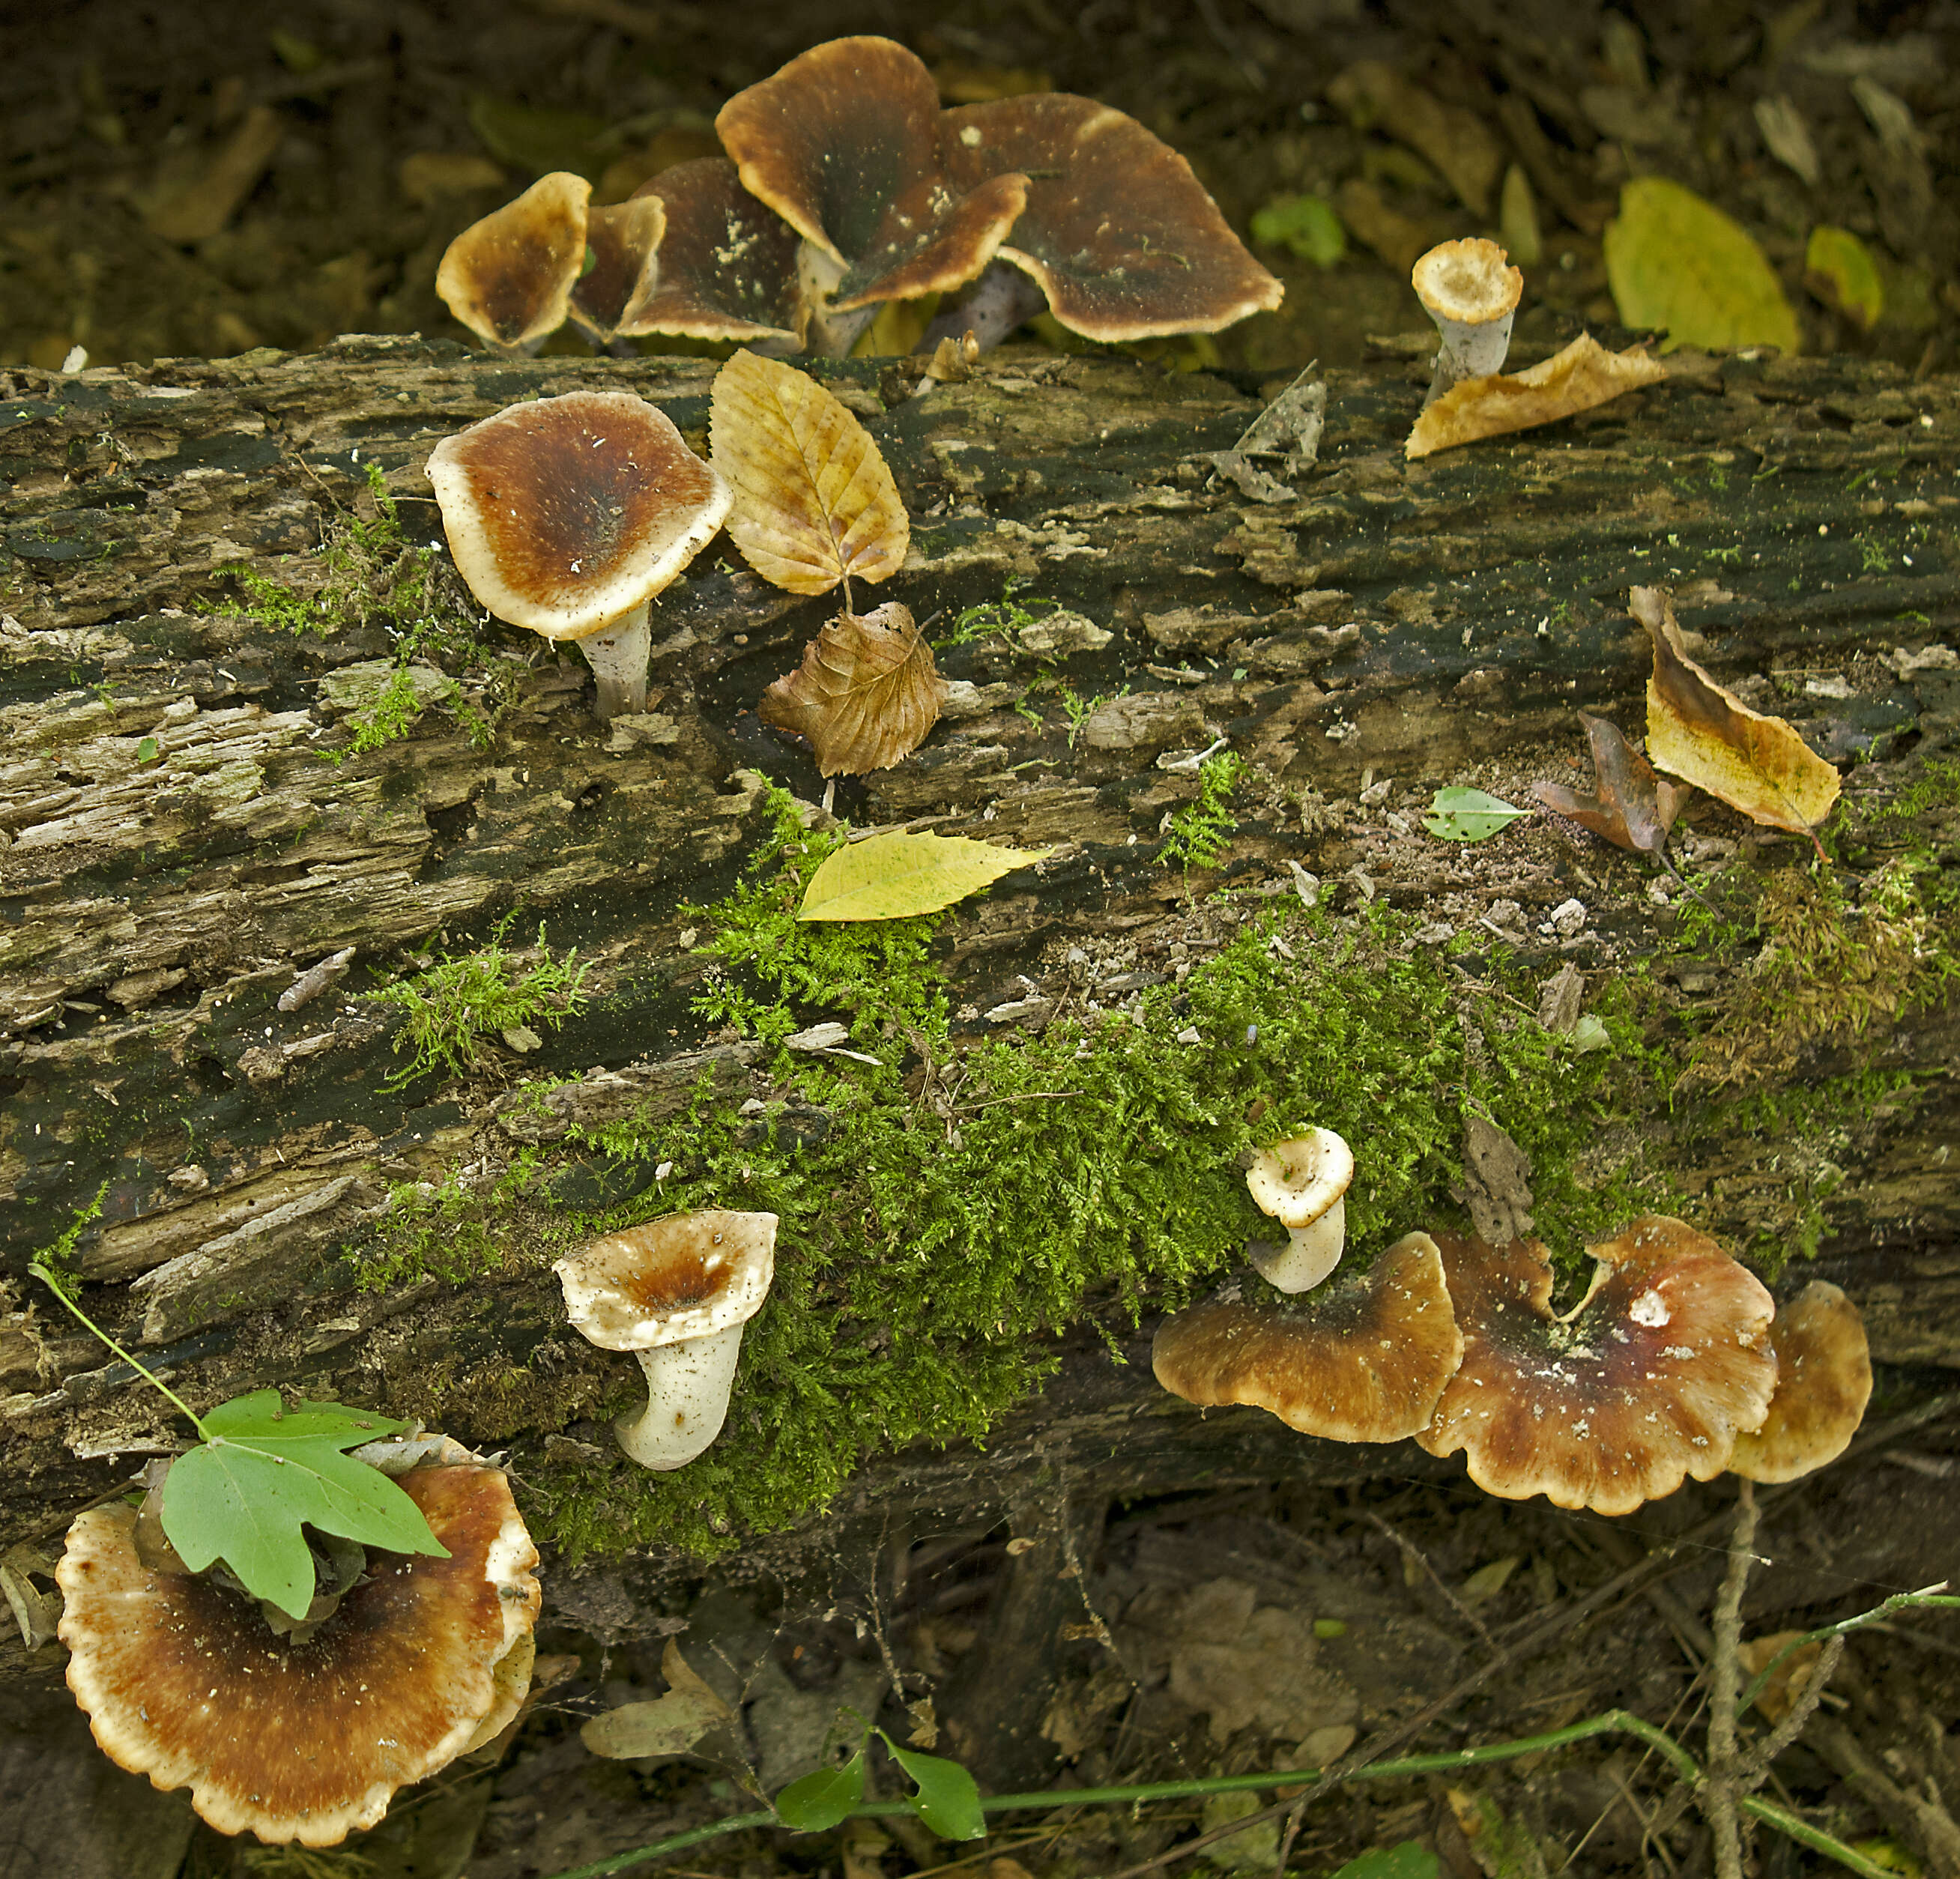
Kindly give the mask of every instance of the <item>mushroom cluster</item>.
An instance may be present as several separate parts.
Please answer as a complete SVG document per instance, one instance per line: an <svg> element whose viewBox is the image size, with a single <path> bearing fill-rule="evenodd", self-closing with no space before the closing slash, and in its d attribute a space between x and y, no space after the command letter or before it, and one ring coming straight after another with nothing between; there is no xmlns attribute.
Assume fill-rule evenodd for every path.
<svg viewBox="0 0 1960 1879"><path fill-rule="evenodd" d="M1464 1451L1471 1480L1490 1493L1616 1515L1724 1471L1778 1482L1811 1471L1841 1453L1857 1426L1872 1387L1869 1356L1857 1311L1835 1287L1814 1283L1778 1315L1761 1284L1705 1236L1676 1219L1649 1215L1588 1250L1597 1267L1585 1298L1562 1317L1552 1313L1553 1266L1542 1243L1411 1233L1379 1256L1369 1273L1290 1298L1247 1298L1242 1279L1163 1323L1153 1342L1153 1369L1164 1388L1199 1405L1252 1404L1303 1432L1347 1442L1389 1442L1410 1435L1433 1455Z"/></svg>
<svg viewBox="0 0 1960 1879"><path fill-rule="evenodd" d="M917 56L892 40L861 35L819 44L728 100L715 121L727 157L697 159L660 172L623 205L592 210L584 179L558 172L457 237L442 259L437 289L460 321L499 351L527 351L568 318L597 344L660 332L842 356L885 301L972 290L927 339L972 329L989 345L1045 304L1063 326L1101 342L1214 330L1281 304L1281 284L1252 259L1183 159L1133 119L1089 98L1048 93L942 110L932 75Z"/></svg>
<svg viewBox="0 0 1960 1879"><path fill-rule="evenodd" d="M539 1559L501 1471L440 1442L433 1458L400 1474L398 1483L420 1509L447 1556L374 1554L357 1560L325 1613L282 1633L269 1627L258 1601L212 1572L189 1573L166 1544L146 1544L138 1509L118 1502L84 1512L72 1525L56 1576L65 1604L58 1634L71 1653L66 1678L100 1747L114 1762L164 1789L189 1786L196 1813L219 1831L320 1848L380 1820L394 1792L492 1740L515 1718L530 1687L539 1589L532 1570Z"/></svg>

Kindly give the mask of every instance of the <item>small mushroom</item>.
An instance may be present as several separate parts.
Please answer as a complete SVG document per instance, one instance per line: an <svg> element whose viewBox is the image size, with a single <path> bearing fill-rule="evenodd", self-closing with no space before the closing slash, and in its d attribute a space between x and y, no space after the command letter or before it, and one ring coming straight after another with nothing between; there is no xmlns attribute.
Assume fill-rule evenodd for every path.
<svg viewBox="0 0 1960 1879"><path fill-rule="evenodd" d="M1542 1493L1555 1505L1617 1516L1675 1491L1687 1477L1708 1481L1728 1467L1739 1432L1761 1426L1776 1383L1777 1365L1767 1337L1774 1306L1762 1285L1706 1237L1672 1217L1643 1216L1611 1240L1588 1248L1599 1267L1585 1299L1562 1319L1550 1311L1554 1271L1544 1245L1526 1239L1494 1247L1481 1240L1437 1235L1457 1322L1465 1340L1463 1360L1418 1442L1437 1457L1464 1449L1472 1480L1489 1493L1512 1499Z"/></svg>
<svg viewBox="0 0 1960 1879"><path fill-rule="evenodd" d="M665 219L664 205L658 197L638 195L625 203L589 210L586 220L587 262L571 294L568 312L569 320L596 347L612 348L616 336L631 328L656 290ZM625 356L633 356L633 348L617 348Z"/></svg>
<svg viewBox="0 0 1960 1879"><path fill-rule="evenodd" d="M252 1598L209 1575L145 1562L138 1552L138 1511L121 1502L88 1510L72 1523L56 1576L65 1601L59 1636L71 1652L66 1677L98 1744L113 1760L164 1790L189 1785L196 1813L223 1833L255 1833L262 1842L327 1847L380 1820L399 1787L430 1776L476 1744L486 1725L521 1703L540 1594L532 1571L538 1559L501 1471L480 1465L415 1467L399 1478L448 1556L375 1554L331 1613L303 1639L275 1637Z"/></svg>
<svg viewBox="0 0 1960 1879"><path fill-rule="evenodd" d="M1463 1353L1437 1244L1426 1233L1412 1232L1382 1253L1368 1272L1282 1305L1245 1300L1236 1281L1213 1299L1167 1319L1153 1340L1153 1367L1159 1383L1171 1393L1204 1407L1246 1404L1268 1410L1293 1429L1335 1441L1379 1442L1400 1440L1424 1428Z"/></svg>
<svg viewBox="0 0 1960 1879"><path fill-rule="evenodd" d="M951 179L937 87L923 61L896 42L873 35L833 39L796 57L771 77L733 97L718 115L715 127L747 190L780 215L803 239L802 259L817 348L833 357L844 354L882 301L956 288L978 275L1023 209L1029 181L1007 164Z"/></svg>
<svg viewBox="0 0 1960 1879"><path fill-rule="evenodd" d="M615 1425L622 1448L638 1465L660 1471L679 1468L701 1454L718 1434L725 1420L745 1322L759 1309L772 1282L777 1215L713 1210L672 1216L597 1240L556 1264L571 1324L587 1340L603 1349L635 1353L645 1375L650 1397L646 1410Z"/></svg>
<svg viewBox="0 0 1960 1879"><path fill-rule="evenodd" d="M1026 206L999 247L1000 260L1029 276L1062 326L1093 340L1110 343L1183 332L1215 332L1256 312L1278 307L1284 288L1239 242L1185 160L1132 118L1092 98L1051 92L995 100L946 112L943 139L951 187L972 190L985 178L1017 171L1029 177ZM971 323L964 303L936 319L924 342L929 352L941 336L957 336Z"/></svg>
<svg viewBox="0 0 1960 1879"><path fill-rule="evenodd" d="M1353 1180L1355 1162L1346 1140L1331 1130L1318 1127L1257 1153L1246 1177L1255 1205L1288 1228L1290 1240L1283 1245L1270 1248L1257 1241L1248 1249L1251 1262L1270 1284L1289 1294L1306 1291L1321 1283L1339 1263L1344 1245L1344 1197Z"/></svg>
<svg viewBox="0 0 1960 1879"><path fill-rule="evenodd" d="M1828 1282L1815 1280L1777 1310L1768 1337L1779 1367L1775 1390L1761 1427L1739 1435L1729 1465L1731 1472L1764 1483L1791 1481L1824 1466L1844 1452L1861 1421L1873 1386L1869 1348L1858 1309L1839 1288Z"/></svg>
<svg viewBox="0 0 1960 1879"><path fill-rule="evenodd" d="M514 405L439 443L427 463L457 570L476 598L499 618L556 641L578 641L598 679L597 714L603 719L643 711L651 644L648 606L716 533L728 510L732 494L717 472L688 449L671 421L656 406L629 393L580 392Z"/></svg>
<svg viewBox="0 0 1960 1879"><path fill-rule="evenodd" d="M1488 239L1476 237L1440 243L1418 258L1411 272L1412 285L1442 336L1425 405L1465 379L1500 373L1505 362L1513 323L1522 292L1522 274L1508 263L1503 248Z"/></svg>
<svg viewBox="0 0 1960 1879"><path fill-rule="evenodd" d="M459 321L500 352L510 355L531 352L565 320L573 292L587 262L588 182L574 173L555 171L541 178L516 199L462 231L449 245L438 269L436 291Z"/></svg>

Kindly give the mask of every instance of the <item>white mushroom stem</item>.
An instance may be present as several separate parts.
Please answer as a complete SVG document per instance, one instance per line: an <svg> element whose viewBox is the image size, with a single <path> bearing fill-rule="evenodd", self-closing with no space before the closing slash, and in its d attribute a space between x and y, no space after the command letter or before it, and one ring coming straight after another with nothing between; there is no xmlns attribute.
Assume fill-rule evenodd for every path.
<svg viewBox="0 0 1960 1879"><path fill-rule="evenodd" d="M1425 404L1430 403L1462 380L1500 373L1506 362L1514 312L1481 324L1432 316L1442 336Z"/></svg>
<svg viewBox="0 0 1960 1879"><path fill-rule="evenodd" d="M1251 1261L1263 1278L1278 1289L1291 1294L1308 1290L1325 1281L1339 1264L1344 1247L1344 1199L1337 1200L1325 1214L1306 1226L1289 1229L1289 1240L1284 1245L1269 1247L1255 1242L1248 1252Z"/></svg>
<svg viewBox="0 0 1960 1879"><path fill-rule="evenodd" d="M726 1417L744 1327L738 1323L707 1335L635 1352L649 1386L649 1404L641 1415L621 1418L614 1426L622 1449L638 1464L654 1470L671 1470L683 1466L703 1452L721 1431Z"/></svg>
<svg viewBox="0 0 1960 1879"><path fill-rule="evenodd" d="M636 715L644 712L651 643L648 606L644 602L599 632L577 641L597 679L597 716L603 721L622 715Z"/></svg>
<svg viewBox="0 0 1960 1879"><path fill-rule="evenodd" d="M1433 402L1462 380L1501 372L1523 281L1519 271L1507 265L1503 251L1497 243L1481 237L1443 243L1418 259L1411 273L1412 285L1442 337L1425 405Z"/></svg>
<svg viewBox="0 0 1960 1879"><path fill-rule="evenodd" d="M1047 308L1046 297L1039 285L1023 271L1009 263L997 261L990 263L956 302L940 311L929 325L917 351L930 354L943 337L957 338L971 330L981 351L987 351L1002 342L1013 331Z"/></svg>
<svg viewBox="0 0 1960 1879"><path fill-rule="evenodd" d="M798 253L798 276L810 311L806 349L819 357L848 358L859 335L877 314L877 304L843 312L832 312L829 302L845 271L842 264L807 239L800 243Z"/></svg>

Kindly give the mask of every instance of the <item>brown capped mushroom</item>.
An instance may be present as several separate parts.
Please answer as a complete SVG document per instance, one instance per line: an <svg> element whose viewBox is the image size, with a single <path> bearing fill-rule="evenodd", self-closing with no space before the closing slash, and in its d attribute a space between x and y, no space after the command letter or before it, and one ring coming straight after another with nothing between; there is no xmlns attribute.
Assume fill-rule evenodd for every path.
<svg viewBox="0 0 1960 1879"><path fill-rule="evenodd" d="M1519 269L1508 265L1504 249L1488 239L1478 237L1446 242L1429 250L1414 263L1411 282L1442 336L1424 405L1432 402L1463 379L1500 373L1505 361L1515 313L1521 297L1522 278Z"/></svg>
<svg viewBox="0 0 1960 1879"><path fill-rule="evenodd" d="M881 301L956 288L977 276L1023 208L1029 180L1007 164L950 180L937 87L923 61L893 40L861 35L820 43L730 100L718 116L715 126L747 189L781 216L803 239L803 259L818 349L832 356L845 354Z"/></svg>
<svg viewBox="0 0 1960 1879"><path fill-rule="evenodd" d="M119 1502L88 1510L74 1521L56 1575L65 1603L59 1636L72 1652L66 1677L99 1744L113 1761L164 1789L189 1786L196 1811L221 1833L254 1832L262 1842L328 1846L381 1819L397 1788L434 1774L473 1744L485 1723L510 1705L515 1672L500 1675L499 1665L524 1657L540 1604L536 1553L501 1471L479 1465L416 1467L399 1478L449 1556L376 1553L335 1610L303 1643L274 1636L254 1601L211 1577L146 1566L136 1550L137 1512Z"/></svg>
<svg viewBox="0 0 1960 1879"><path fill-rule="evenodd" d="M1166 1319L1153 1340L1153 1369L1160 1384L1172 1394L1204 1407L1242 1404L1267 1410L1297 1430L1338 1442L1395 1442L1424 1428L1463 1353L1436 1244L1427 1234L1413 1232L1383 1252L1367 1273L1281 1305L1245 1300L1236 1281L1212 1299Z"/></svg>
<svg viewBox="0 0 1960 1879"><path fill-rule="evenodd" d="M587 218L590 186L584 177L556 171L541 178L515 199L461 232L445 250L435 278L438 293L459 321L497 350L508 354L531 351L564 322L587 256Z"/></svg>
<svg viewBox="0 0 1960 1879"><path fill-rule="evenodd" d="M1873 1386L1869 1348L1858 1309L1839 1287L1825 1281L1815 1281L1777 1309L1768 1337L1779 1367L1775 1390L1761 1427L1739 1435L1729 1465L1730 1472L1761 1483L1781 1483L1799 1478L1835 1459L1847 1448L1861 1421Z"/></svg>
<svg viewBox="0 0 1960 1879"><path fill-rule="evenodd" d="M1319 1285L1339 1263L1344 1245L1344 1197L1353 1180L1355 1162L1348 1143L1334 1130L1317 1127L1256 1153L1246 1174L1247 1185L1255 1206L1289 1229L1288 1242L1274 1248L1253 1242L1248 1255L1262 1277L1278 1290L1294 1294Z"/></svg>
<svg viewBox="0 0 1960 1879"><path fill-rule="evenodd" d="M1650 1215L1589 1251L1600 1264L1585 1300L1562 1319L1551 1314L1553 1269L1544 1245L1526 1239L1494 1247L1480 1240L1437 1235L1465 1354L1418 1444L1435 1456L1465 1450L1471 1479L1489 1493L1513 1499L1543 1493L1557 1505L1618 1515L1675 1491L1685 1477L1710 1480L1728 1467L1738 1433L1761 1425L1776 1383L1776 1363L1767 1337L1773 1308L1769 1294L1749 1273L1684 1222Z"/></svg>
<svg viewBox="0 0 1960 1879"><path fill-rule="evenodd" d="M635 192L635 200L655 197L663 205L665 224L652 291L622 322L619 330L627 336L667 333L715 340L738 339L762 349L793 350L800 348L809 315L797 259L802 240L794 228L742 187L733 164L715 157L682 162L660 172Z"/></svg>
<svg viewBox="0 0 1960 1879"><path fill-rule="evenodd" d="M650 643L648 606L716 533L728 510L732 494L717 472L688 449L671 421L656 406L629 393L580 392L514 405L441 442L427 463L457 570L476 598L499 618L555 640L579 641L598 679L598 714L602 719L644 711Z"/></svg>
<svg viewBox="0 0 1960 1879"><path fill-rule="evenodd" d="M1252 258L1182 157L1126 114L1087 97L1053 92L995 100L945 113L944 145L951 186L965 190L1005 171L1029 176L1026 206L999 249L1000 259L1032 278L1061 324L1095 341L1117 342L1191 332L1214 332L1254 313L1279 307L1284 286ZM957 309L928 329L928 350L944 332L956 335L965 313Z"/></svg>
<svg viewBox="0 0 1960 1879"><path fill-rule="evenodd" d="M632 327L654 294L660 272L659 257L666 221L663 204L657 196L639 196L624 203L589 210L586 221L587 259L584 271L573 287L568 310L569 320L594 346L609 347L620 332Z"/></svg>
<svg viewBox="0 0 1960 1879"><path fill-rule="evenodd" d="M597 1240L556 1264L571 1322L584 1338L603 1349L635 1353L646 1376L650 1398L645 1410L615 1425L622 1448L638 1465L660 1471L683 1467L711 1444L725 1420L745 1323L761 1308L772 1278L776 1214L711 1210L674 1215Z"/></svg>

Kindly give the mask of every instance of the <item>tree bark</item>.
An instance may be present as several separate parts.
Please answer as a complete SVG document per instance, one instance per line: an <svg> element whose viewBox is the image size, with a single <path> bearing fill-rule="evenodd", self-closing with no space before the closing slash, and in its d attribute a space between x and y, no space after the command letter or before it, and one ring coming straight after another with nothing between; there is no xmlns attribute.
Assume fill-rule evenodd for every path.
<svg viewBox="0 0 1960 1879"><path fill-rule="evenodd" d="M549 1281L331 1295L328 1257L368 1238L390 1185L561 1140L572 1122L682 1106L703 1075L735 1103L749 1092L752 1046L676 1042L690 960L679 906L726 890L768 776L813 800L822 789L811 761L759 727L755 703L835 607L775 591L713 549L657 605L648 716L609 729L591 717L584 665L511 632L501 643L528 663L487 752L432 701L406 739L348 755L358 672L392 650L374 626L317 638L211 607L244 568L306 588L323 524L364 506L368 467L380 466L414 541L440 536L422 463L437 438L520 399L581 388L630 388L659 402L704 451L711 364L692 360L488 361L416 339L348 339L324 353L3 377L0 726L0 1215L13 1291L0 1297L0 1544L47 1536L129 1466L129 1375L29 1296L25 1262L101 1197L74 1250L105 1311L208 1401L272 1381L378 1404L436 1337L522 1363L559 1321ZM963 915L947 966L971 1033L1053 940L1161 924L1185 884L1152 861L1164 819L1195 793L1195 767L1166 768L1226 737L1264 779L1231 850L1234 878L1287 886L1289 861L1410 907L1518 901L1529 947L1550 908L1576 892L1613 905L1615 959L1654 953L1674 920L1626 858L1583 847L1492 877L1481 851L1415 841L1421 863L1385 868L1365 831L1305 828L1288 787L1351 800L1366 779L1394 778L1408 809L1478 762L1578 749L1576 707L1640 726L1647 645L1624 610L1630 583L1669 583L1703 659L1730 684L1781 672L1761 707L1799 716L1827 755L1897 760L1904 778L1952 746L1960 689L1952 664L1905 657L1954 634L1960 384L1859 361L1677 358L1667 383L1548 430L1405 465L1424 367L1400 358L1330 379L1322 457L1290 502L1249 503L1211 466L1261 408L1253 386L1121 361L1004 354L966 383L924 389L909 366L875 360L817 368L878 437L914 521L910 560L880 597L956 614L1024 582L1114 636L1096 648L1041 657L1000 637L950 653L947 717L915 757L838 790L839 813L1059 847L1039 894L998 895ZM1917 1105L1849 1127L1835 1150L1826 1269L1862 1299L1879 1358L1960 1366L1952 1079L1960 1030L1950 997L1879 1033L1815 1049L1782 1081L1805 1089L1861 1066L1916 1072ZM520 1067L571 1079L537 1105L511 1105L486 1084L390 1094L395 1016L336 990L282 1012L296 974L342 949L391 967L439 933L478 935L519 904L594 961L603 981L660 988L630 1017L572 1022ZM1293 1470L1349 1479L1368 1467L1243 1411L1201 1420L1154 1391L1143 1344L1118 1373L1085 1337L1049 1393L1039 1464L1015 1460L1032 1423L1016 1411L988 1453L884 1458L849 1498L875 1506L988 1511L1025 1502L1040 1469L1067 1464L1072 1494ZM1786 1204L1776 1139L1739 1137L1710 1159L1685 1135L1650 1146L1723 1230L1745 1235ZM1952 866L1952 812L1935 803L1904 828Z"/></svg>

